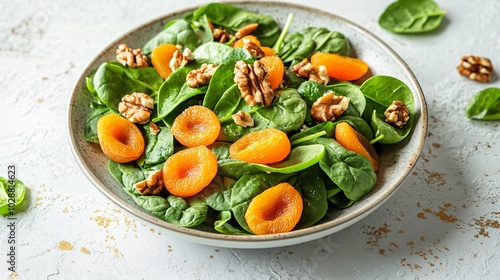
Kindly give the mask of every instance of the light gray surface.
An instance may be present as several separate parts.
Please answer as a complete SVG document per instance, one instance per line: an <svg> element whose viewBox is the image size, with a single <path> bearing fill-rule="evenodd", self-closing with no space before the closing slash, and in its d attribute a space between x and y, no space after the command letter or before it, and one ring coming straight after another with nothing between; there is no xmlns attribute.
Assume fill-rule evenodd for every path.
<svg viewBox="0 0 500 280"><path fill-rule="evenodd" d="M153 279L162 277L168 279L253 279L298 278L307 279L442 278L496 279L500 273L498 252L500 244L500 210L496 202L500 194L500 163L499 122L473 122L464 117L464 109L470 97L478 91L490 86L500 87L497 75L492 84L479 84L459 76L455 68L463 55L473 54L490 58L494 66L500 65L498 54L500 50L500 1L437 1L448 12L444 24L437 32L425 35L396 35L381 29L377 23L378 16L391 1L342 0L309 2L312 6L337 14L363 26L384 40L406 61L417 77L426 95L429 112L429 135L422 155L410 177L389 201L361 222L330 236L300 245L274 249L250 250L221 249L187 242L173 238L165 230L141 221L116 207L94 188L77 166L67 144L65 121L68 96L75 79L93 57L110 42L132 28L160 15L208 1L151 1L144 3L129 1L47 1L2 1L0 16L0 73L1 95L0 110L4 118L0 124L0 175L6 177L8 164L16 164L18 177L28 185L32 201L28 211L19 215L17 234L18 279ZM7 245L6 220L1 218L0 251L3 256ZM6 279L7 265L2 261L0 275ZM289 1L299 4L304 1Z"/></svg>

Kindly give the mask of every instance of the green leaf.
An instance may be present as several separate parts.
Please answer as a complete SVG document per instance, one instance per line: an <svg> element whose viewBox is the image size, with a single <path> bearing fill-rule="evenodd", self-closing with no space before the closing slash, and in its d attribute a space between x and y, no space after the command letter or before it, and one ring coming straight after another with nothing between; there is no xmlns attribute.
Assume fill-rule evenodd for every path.
<svg viewBox="0 0 500 280"><path fill-rule="evenodd" d="M181 19L170 21L166 26L164 30L163 30L151 39L143 46L142 50L145 55L150 55L154 49L158 46L162 44L166 44L179 45L185 48L189 48L192 52L198 45L198 38L188 21Z"/></svg>
<svg viewBox="0 0 500 280"><path fill-rule="evenodd" d="M97 131L97 123L99 119L103 116L113 112L108 107L104 106L100 106L90 110L87 114L84 127L84 139L87 141L95 143L99 143L99 141Z"/></svg>
<svg viewBox="0 0 500 280"><path fill-rule="evenodd" d="M303 228L308 227L314 224L324 217L328 209L328 205L325 185L322 179L311 173L305 172L301 172L298 177L295 187L299 190L303 201L303 211L300 219L295 228Z"/></svg>
<svg viewBox="0 0 500 280"><path fill-rule="evenodd" d="M320 161L323 156L325 152L323 145L315 144L310 145L306 145L292 148L288 156L282 161L275 163L267 165L259 164L255 164L256 167L264 171L278 173L295 173L303 170L315 164Z"/></svg>
<svg viewBox="0 0 500 280"><path fill-rule="evenodd" d="M500 120L500 88L488 88L479 92L471 98L467 105L466 110L466 115L468 118L482 120Z"/></svg>
<svg viewBox="0 0 500 280"><path fill-rule="evenodd" d="M431 0L399 0L389 5L380 17L378 22L380 26L389 31L396 33L422 33L432 31L439 27L446 12L440 8L438 4Z"/></svg>
<svg viewBox="0 0 500 280"><path fill-rule="evenodd" d="M23 182L17 179L10 179L8 180L0 176L0 215L12 215L20 211L23 207L23 203L25 199L26 187Z"/></svg>

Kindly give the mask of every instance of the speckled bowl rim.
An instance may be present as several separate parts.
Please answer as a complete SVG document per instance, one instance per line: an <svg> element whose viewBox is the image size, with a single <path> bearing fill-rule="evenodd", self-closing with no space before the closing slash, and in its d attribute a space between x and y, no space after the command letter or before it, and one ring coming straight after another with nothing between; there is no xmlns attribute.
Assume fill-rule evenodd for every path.
<svg viewBox="0 0 500 280"><path fill-rule="evenodd" d="M109 190L93 173L89 172L89 168L76 147L72 124L73 105L82 85L92 66L101 56L119 43L129 34L147 26L159 23L167 17L174 17L190 11L200 6L198 5L180 10L158 17L139 26L127 32L109 44L94 58L82 72L75 83L68 103L67 120L67 134L71 150L82 171L98 190L114 203L139 218L166 229L179 238L207 245L232 248L265 248L287 246L314 240L331 234L341 230L357 222L370 214L390 198L407 177L415 165L423 148L427 131L428 122L426 101L422 90L416 78L408 66L395 51L379 38L366 29L346 19L331 13L314 8L297 4L269 1L223 1L230 4L258 4L288 7L305 10L312 13L321 14L341 21L368 38L391 55L403 70L416 92L420 106L419 119L415 119L414 130L421 130L417 149L411 154L405 171L398 179L391 182L389 187L378 191L376 198L357 210L330 221L306 228L292 231L287 233L270 235L229 235L202 231L174 225L133 208L125 201Z"/></svg>

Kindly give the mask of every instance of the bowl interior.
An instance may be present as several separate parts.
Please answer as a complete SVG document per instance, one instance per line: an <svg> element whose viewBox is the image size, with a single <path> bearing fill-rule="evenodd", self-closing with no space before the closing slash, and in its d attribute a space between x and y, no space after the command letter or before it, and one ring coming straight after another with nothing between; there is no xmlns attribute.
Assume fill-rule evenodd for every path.
<svg viewBox="0 0 500 280"><path fill-rule="evenodd" d="M323 27L343 33L349 40L355 56L367 62L373 75L387 75L395 77L406 83L414 93L416 114L413 133L404 141L381 150L381 167L377 174L378 180L373 191L347 209L330 211L327 219L315 226L283 234L260 236L240 236L219 234L204 228L184 228L170 224L153 216L137 206L110 174L107 169L107 160L101 151L99 145L86 142L83 137L85 117L89 109L90 95L85 86L85 77L102 63L115 59L115 51L118 45L123 42L134 48L140 47L150 38L160 31L168 21L180 17L189 10L175 12L147 23L127 33L114 41L100 53L94 59L82 73L75 85L69 101L68 116L68 135L72 151L80 167L93 184L105 195L118 205L140 218L170 230L175 235L196 242L217 246L239 248L254 248L273 247L296 244L322 237L342 229L358 221L373 211L390 197L407 176L416 162L421 151L427 130L427 111L424 97L421 88L411 71L398 55L379 39L363 28L338 16L310 8L292 4L257 1L259 2L237 2L233 4L252 11L270 15L282 26L290 12L295 15L289 32L293 32L308 26Z"/></svg>

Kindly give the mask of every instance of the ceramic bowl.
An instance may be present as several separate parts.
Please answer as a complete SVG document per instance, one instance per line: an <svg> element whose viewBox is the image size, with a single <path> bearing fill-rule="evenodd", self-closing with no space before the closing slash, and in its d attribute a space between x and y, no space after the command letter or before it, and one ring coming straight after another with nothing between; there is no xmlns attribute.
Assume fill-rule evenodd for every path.
<svg viewBox="0 0 500 280"><path fill-rule="evenodd" d="M385 147L381 152L381 160L377 183L373 190L362 199L346 209L332 209L328 216L329 218L314 226L281 234L257 236L253 235L226 235L193 228L187 228L174 225L159 219L137 206L107 170L107 160L101 151L99 145L86 142L83 137L83 132L85 117L89 109L89 95L85 89L85 77L103 62L115 59L115 50L122 41L133 46L140 46L162 29L166 22L179 17L192 9L177 11L139 26L117 39L95 57L77 79L69 100L67 122L69 142L75 158L82 170L91 182L108 198L122 208L141 219L164 228L172 235L195 242L214 246L236 248L260 248L286 246L306 242L323 237L343 229L357 222L371 213L388 200L409 175L421 152L427 131L427 110L423 93L414 75L402 59L384 42L362 27L339 16L307 7L293 4L258 1L232 3L242 8L270 15L282 26L290 12L294 14L294 20L289 32L293 32L308 26L323 27L343 33L349 40L355 56L367 62L373 75L387 75L395 77L406 83L413 92L415 100L415 119L413 132L406 140L390 147Z"/></svg>

